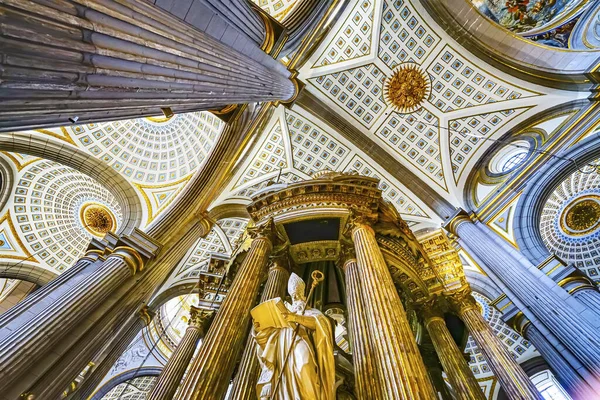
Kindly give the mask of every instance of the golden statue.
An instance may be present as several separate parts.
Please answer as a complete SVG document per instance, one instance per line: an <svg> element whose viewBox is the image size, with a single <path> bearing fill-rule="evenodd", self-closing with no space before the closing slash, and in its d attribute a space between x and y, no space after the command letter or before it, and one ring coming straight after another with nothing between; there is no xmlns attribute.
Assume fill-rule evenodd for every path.
<svg viewBox="0 0 600 400"><path fill-rule="evenodd" d="M288 291L292 299L292 304L285 303L279 298L264 302L252 310L257 348L257 354L261 367L261 373L257 383L257 395L260 400L335 400L335 366L333 352L333 336L332 327L327 317L318 310L306 306L305 283L298 275L292 273L288 282Z"/></svg>

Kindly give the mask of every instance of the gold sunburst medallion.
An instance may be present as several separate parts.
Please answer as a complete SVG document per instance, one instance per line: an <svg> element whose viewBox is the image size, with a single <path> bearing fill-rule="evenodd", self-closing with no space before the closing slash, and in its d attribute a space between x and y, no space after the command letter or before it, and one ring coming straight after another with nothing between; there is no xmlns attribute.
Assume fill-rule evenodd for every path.
<svg viewBox="0 0 600 400"><path fill-rule="evenodd" d="M600 227L600 197L592 195L576 199L565 208L560 219L560 226L564 233L574 236L579 236L588 234L596 230Z"/></svg>
<svg viewBox="0 0 600 400"><path fill-rule="evenodd" d="M108 232L113 232L116 227L116 219L113 213L103 204L92 202L94 203L85 203L80 210L80 216L82 224L87 231L93 235L103 237Z"/></svg>
<svg viewBox="0 0 600 400"><path fill-rule="evenodd" d="M386 100L388 104L401 113L409 113L418 110L422 105L423 101L427 100L431 93L431 81L426 71L418 65L413 63L404 63L397 67L390 78L386 78L384 84L384 91Z"/></svg>

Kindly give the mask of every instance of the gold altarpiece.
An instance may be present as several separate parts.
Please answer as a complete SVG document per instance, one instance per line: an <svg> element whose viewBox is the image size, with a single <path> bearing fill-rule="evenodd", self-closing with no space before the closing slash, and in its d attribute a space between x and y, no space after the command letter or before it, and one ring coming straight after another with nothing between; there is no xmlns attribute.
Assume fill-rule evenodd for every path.
<svg viewBox="0 0 600 400"><path fill-rule="evenodd" d="M457 332L449 332L445 320L449 314L460 318L466 327L458 336L473 335L509 398L539 398L538 392L480 314L464 276L460 260L442 230L429 235L421 244L393 206L384 200L378 187L379 180L350 173L337 173L326 171L316 174L312 180L291 184L273 184L256 193L248 209L255 227L267 227L277 239L277 257L288 257L289 272L303 271L305 278L316 265L336 264L336 268L323 267L328 274L318 297L309 306L327 311L323 301L332 289L342 294L339 306L344 310L349 344L347 351L342 351L336 337L335 356L335 386L338 398L379 399L420 399L451 398L450 390L457 399L485 399L456 339ZM240 365L234 382L245 382L241 386L256 386L257 372ZM243 388L235 387L232 398L256 398L256 388L246 388L251 397L242 396ZM251 379L237 379L244 374L251 374ZM280 279L287 280L288 274L282 274ZM249 338L247 346L256 346ZM331 318L332 327L337 322Z"/></svg>

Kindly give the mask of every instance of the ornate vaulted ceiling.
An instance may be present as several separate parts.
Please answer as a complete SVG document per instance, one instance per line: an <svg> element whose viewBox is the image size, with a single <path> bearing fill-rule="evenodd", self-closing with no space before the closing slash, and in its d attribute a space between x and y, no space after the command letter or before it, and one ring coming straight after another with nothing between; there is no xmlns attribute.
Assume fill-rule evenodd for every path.
<svg viewBox="0 0 600 400"><path fill-rule="evenodd" d="M316 51L300 70L299 78L307 84L306 90L345 119L381 149L398 160L438 193L455 205L463 205L463 188L470 170L481 156L491 145L519 123L549 108L586 95L582 93L555 90L524 82L492 67L471 54L445 33L422 8L418 1L363 0L352 2ZM424 79L430 82L430 95L418 110L407 114L398 113L386 99L384 84L403 63L413 63L422 70ZM402 177L389 170L381 173L402 181Z"/></svg>

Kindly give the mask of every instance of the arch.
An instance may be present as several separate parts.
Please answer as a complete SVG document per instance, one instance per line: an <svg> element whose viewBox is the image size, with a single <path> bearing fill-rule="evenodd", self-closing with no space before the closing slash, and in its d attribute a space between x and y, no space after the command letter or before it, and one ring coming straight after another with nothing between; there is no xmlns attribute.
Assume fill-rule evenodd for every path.
<svg viewBox="0 0 600 400"><path fill-rule="evenodd" d="M228 203L222 203L212 208L208 211L208 215L211 220L217 221L226 218L238 218L251 219L250 215L247 209L247 204L232 202L231 203L227 202Z"/></svg>
<svg viewBox="0 0 600 400"><path fill-rule="evenodd" d="M172 299L179 296L191 294L195 294L199 293L199 288L196 279L192 280L184 281L178 283L161 292L155 297L152 299L148 305L149 309L154 312L167 302Z"/></svg>
<svg viewBox="0 0 600 400"><path fill-rule="evenodd" d="M600 74L596 71L600 58L600 52L591 50L568 50L544 46L522 37L492 22L473 7L469 1L461 0L419 0L421 4L442 28L462 45L487 62L502 70L508 70L521 79L551 87L573 90L589 90L600 81Z"/></svg>
<svg viewBox="0 0 600 400"><path fill-rule="evenodd" d="M15 179L14 178L14 171L9 162L8 162L2 157L0 157L0 211L4 210L5 207L12 193Z"/></svg>
<svg viewBox="0 0 600 400"><path fill-rule="evenodd" d="M569 121L578 117L587 112L593 107L587 99L580 99L557 105L534 115L528 118L509 130L503 135L480 156L470 172L463 189L463 199L469 210L476 210L486 202L477 205L473 200L473 196L476 192L477 185L481 180L482 175L485 175L486 166L499 150L516 140L523 139L528 140L531 146L536 145L531 151L542 150L545 145L537 146L537 143L540 139L535 127L540 124L574 111L574 115L566 120L567 126ZM508 176L518 175L518 171L524 169L527 164L523 164L511 172L507 175L497 178L498 182L504 182ZM566 129L564 125L561 129ZM545 132L549 134L552 132ZM534 157L530 155L527 157Z"/></svg>
<svg viewBox="0 0 600 400"><path fill-rule="evenodd" d="M477 272L470 270L464 270L464 273L468 282L471 287L472 291L477 292L485 296L490 299L495 299L502 295L503 293L499 287L487 276Z"/></svg>
<svg viewBox="0 0 600 400"><path fill-rule="evenodd" d="M58 141L47 136L43 136L31 131L26 132L17 132L0 135L0 151L5 151L21 153L54 161L72 168L96 180L114 195L121 208L123 215L123 223L117 234L128 233L139 227L142 220L142 204L134 188L122 175L99 159L67 143Z"/></svg>
<svg viewBox="0 0 600 400"><path fill-rule="evenodd" d="M33 283L40 286L43 286L58 276L56 273L44 268L38 264L36 264L24 261L1 260L0 263L0 278L7 279L17 279Z"/></svg>
<svg viewBox="0 0 600 400"><path fill-rule="evenodd" d="M128 381L128 380L144 376L159 376L163 368L157 367L143 367L130 370L122 373L112 378L101 387L93 396L90 400L100 400L115 387L120 384Z"/></svg>
<svg viewBox="0 0 600 400"><path fill-rule="evenodd" d="M553 158L537 173L527 186L516 207L514 219L514 233L517 244L522 253L536 266L548 258L551 254L544 244L539 227L542 211L546 201L559 183L568 177L578 169L578 165L583 165L600 157L600 138L593 136L578 143L566 152L560 154L560 158Z"/></svg>

